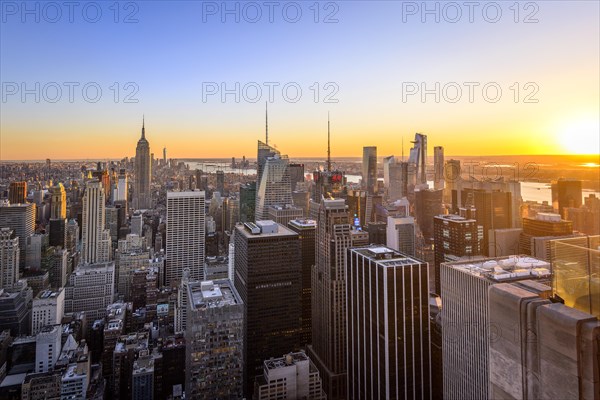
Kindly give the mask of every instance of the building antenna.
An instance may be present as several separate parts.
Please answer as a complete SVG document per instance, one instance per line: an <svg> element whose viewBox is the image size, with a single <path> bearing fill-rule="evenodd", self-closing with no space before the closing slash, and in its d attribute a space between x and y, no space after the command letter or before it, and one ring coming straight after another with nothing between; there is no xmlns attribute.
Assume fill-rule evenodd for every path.
<svg viewBox="0 0 600 400"><path fill-rule="evenodd" d="M402 135L402 162L404 162L404 139Z"/></svg>
<svg viewBox="0 0 600 400"><path fill-rule="evenodd" d="M328 113L328 139L327 158L327 171L330 172L331 170L331 166L330 147L330 124L329 111Z"/></svg>
<svg viewBox="0 0 600 400"><path fill-rule="evenodd" d="M266 143L268 146L268 103L269 102L265 101L265 121L266 139Z"/></svg>

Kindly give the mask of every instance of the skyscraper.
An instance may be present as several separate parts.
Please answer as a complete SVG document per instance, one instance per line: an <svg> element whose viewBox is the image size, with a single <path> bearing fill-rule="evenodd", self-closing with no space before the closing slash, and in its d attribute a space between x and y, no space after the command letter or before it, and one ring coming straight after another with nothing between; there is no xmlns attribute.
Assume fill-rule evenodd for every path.
<svg viewBox="0 0 600 400"><path fill-rule="evenodd" d="M128 201L128 177L125 169L120 169L118 177L117 186L117 191L116 195L114 199L116 201Z"/></svg>
<svg viewBox="0 0 600 400"><path fill-rule="evenodd" d="M245 306L245 335L244 350L245 372L245 395L251 396L255 376L261 374L264 360L291 351L299 351L301 338L301 252L298 234L272 221L258 221L254 223L249 222L242 225L237 225L234 237L235 265L235 286Z"/></svg>
<svg viewBox="0 0 600 400"><path fill-rule="evenodd" d="M151 163L149 142L145 139L145 127L143 122L141 137L137 143L135 161L135 173L133 207L136 209L148 209L152 208L151 186Z"/></svg>
<svg viewBox="0 0 600 400"><path fill-rule="evenodd" d="M19 266L24 268L26 261L26 239L33 234L35 229L35 223L36 205L33 203L12 204L4 201L0 201L0 227L6 227L12 229L19 240L19 247L20 251L19 260Z"/></svg>
<svg viewBox="0 0 600 400"><path fill-rule="evenodd" d="M428 264L383 246L348 248L346 262L347 288L346 286L348 341L348 399L431 399L429 316Z"/></svg>
<svg viewBox="0 0 600 400"><path fill-rule="evenodd" d="M240 184L240 222L255 222L256 193L256 182L249 182L244 184Z"/></svg>
<svg viewBox="0 0 600 400"><path fill-rule="evenodd" d="M405 177L403 172L407 172L406 163L397 163L394 156L390 156L383 159L384 172L384 182L386 189L386 193L388 201L393 201L398 200L407 194L405 189L407 178Z"/></svg>
<svg viewBox="0 0 600 400"><path fill-rule="evenodd" d="M388 216L387 223L387 246L392 249L396 250L410 256L415 256L415 235L416 235L414 218L409 216L396 217Z"/></svg>
<svg viewBox="0 0 600 400"><path fill-rule="evenodd" d="M56 186L52 187L51 192L51 219L66 219L66 209L67 203L66 196L66 192L62 183L58 183Z"/></svg>
<svg viewBox="0 0 600 400"><path fill-rule="evenodd" d="M569 207L579 208L582 204L582 183L580 180L568 179L558 179L560 180L553 181L551 185L552 201L553 208L564 218L565 218L564 208Z"/></svg>
<svg viewBox="0 0 600 400"><path fill-rule="evenodd" d="M317 221L316 242L316 265L313 270L312 285L312 345L307 348L309 357L315 364L319 370L328 399L345 399L347 390L346 361L346 347L347 343L346 328L346 283L345 252L350 247L368 244L368 236L366 232L352 230L348 209L343 199L321 199Z"/></svg>
<svg viewBox="0 0 600 400"><path fill-rule="evenodd" d="M434 189L444 189L444 148L441 146L435 146L434 149Z"/></svg>
<svg viewBox="0 0 600 400"><path fill-rule="evenodd" d="M115 268L114 262L108 262L104 263L79 265L69 277L69 281L65 289L65 313L81 312L85 312L89 329L95 320L103 318L106 313L107 306L112 304L114 296Z"/></svg>
<svg viewBox="0 0 600 400"><path fill-rule="evenodd" d="M510 256L497 259L485 259L474 261L465 261L441 264L442 331L443 389L445 399L490 399L489 384L490 357L489 352L490 341L498 334L496 327L490 324L488 288L494 284L530 280L545 284L550 282L550 264L544 261L529 257Z"/></svg>
<svg viewBox="0 0 600 400"><path fill-rule="evenodd" d="M286 156L275 155L266 159L260 180L257 184L256 203L255 216L256 220L265 220L269 218L269 212L268 210L271 205L292 205L291 187L289 171L289 162Z"/></svg>
<svg viewBox="0 0 600 400"><path fill-rule="evenodd" d="M67 207L66 193L63 185L60 183L51 188L51 207L49 233L49 242L50 246L57 246L64 247L66 239L66 226L67 222L66 217L66 205Z"/></svg>
<svg viewBox="0 0 600 400"><path fill-rule="evenodd" d="M513 192L509 191L488 190L484 188L480 189L469 189L465 188L458 191L453 191L452 209L458 211L461 205L464 206L472 200L472 205L477 210L475 219L479 225L483 226L482 254L488 255L489 245L489 233L490 229L506 229L515 227L513 209L514 205L513 200ZM467 185L464 181L463 187ZM516 194L520 197L520 193Z"/></svg>
<svg viewBox="0 0 600 400"><path fill-rule="evenodd" d="M224 188L225 176L224 171L220 170L216 170L216 180L217 184L216 187L218 192L223 196L224 196Z"/></svg>
<svg viewBox="0 0 600 400"><path fill-rule="evenodd" d="M303 209L289 204L284 206L277 205L273 205L268 208L268 219L273 221L284 226L288 226L288 224L291 220L300 219L303 217Z"/></svg>
<svg viewBox="0 0 600 400"><path fill-rule="evenodd" d="M31 334L36 336L44 326L61 324L64 313L64 297L65 295L64 288L60 288L56 291L48 290L44 290L37 295L33 300L32 305L31 328Z"/></svg>
<svg viewBox="0 0 600 400"><path fill-rule="evenodd" d="M83 198L82 225L82 244L81 248L82 256L82 262L92 264L106 262L111 259L111 239L109 230L105 228L105 193L102 184L96 180L87 181L86 189Z"/></svg>
<svg viewBox="0 0 600 400"><path fill-rule="evenodd" d="M211 400L216 399L243 398L243 379L244 305L232 282L228 280L213 281L193 282L187 286L187 295L189 299L187 316L188 322L185 332L186 345L185 392L190 398Z"/></svg>
<svg viewBox="0 0 600 400"><path fill-rule="evenodd" d="M456 261L463 257L471 257L481 255L481 244L483 237L483 228L473 219L469 219L455 215L439 215L434 217L434 244L435 266L435 293L440 295L440 266L442 262L447 262Z"/></svg>
<svg viewBox="0 0 600 400"><path fill-rule="evenodd" d="M192 280L204 280L205 240L205 191L183 191L181 192L167 192L166 266L166 274L165 285L173 287L177 286L181 277L184 268L190 268L190 276Z"/></svg>
<svg viewBox="0 0 600 400"><path fill-rule="evenodd" d="M415 145L410 149L409 163L416 165L416 178L417 184L426 184L427 182L426 172L427 152L427 136L420 133L415 133L415 140L411 142Z"/></svg>
<svg viewBox="0 0 600 400"><path fill-rule="evenodd" d="M262 175L266 161L269 158L275 157L276 155L280 155L280 151L268 145L268 141L265 143L259 140L258 142L257 159L257 185L259 185L261 181Z"/></svg>
<svg viewBox="0 0 600 400"><path fill-rule="evenodd" d="M19 279L19 240L15 237L13 229L8 228L0 228L0 288L8 289L12 288L13 284Z"/></svg>
<svg viewBox="0 0 600 400"><path fill-rule="evenodd" d="M373 146L363 146L362 173L362 188L366 190L370 194L375 194L376 189L377 185L377 147ZM314 200L319 201L319 198Z"/></svg>
<svg viewBox="0 0 600 400"><path fill-rule="evenodd" d="M415 211L417 223L423 235L424 240L428 243L432 243L434 235L434 217L443 213L442 202L443 191L434 189L422 189L415 192Z"/></svg>
<svg viewBox="0 0 600 400"><path fill-rule="evenodd" d="M549 213L537 213L536 218L523 218L523 228L519 238L519 253L535 256L549 261L549 240L564 237L573 236L573 231L572 222L562 219L559 214Z"/></svg>
<svg viewBox="0 0 600 400"><path fill-rule="evenodd" d="M10 203L15 204L21 204L26 203L27 193L27 181L22 181L20 182L11 182L9 186L9 197L8 199Z"/></svg>
<svg viewBox="0 0 600 400"><path fill-rule="evenodd" d="M316 229L316 221L308 219L297 219L289 222L288 227L298 234L301 245L302 269L302 335L301 346L305 346L312 342L312 317L311 298L312 289L311 284L312 270L315 265Z"/></svg>
<svg viewBox="0 0 600 400"><path fill-rule="evenodd" d="M291 186L291 190L294 191L296 190L297 183L302 182L304 182L304 164L296 163L291 163L293 164L289 164L290 176Z"/></svg>

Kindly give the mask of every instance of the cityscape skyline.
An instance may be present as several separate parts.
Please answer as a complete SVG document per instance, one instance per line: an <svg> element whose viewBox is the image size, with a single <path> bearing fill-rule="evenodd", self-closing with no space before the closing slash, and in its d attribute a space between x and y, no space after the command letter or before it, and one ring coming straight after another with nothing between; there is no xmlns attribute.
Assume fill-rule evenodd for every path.
<svg viewBox="0 0 600 400"><path fill-rule="evenodd" d="M0 400L108 399L115 400L239 400L526 399L600 399L600 22L599 1L312 1L159 1L0 2Z"/></svg>

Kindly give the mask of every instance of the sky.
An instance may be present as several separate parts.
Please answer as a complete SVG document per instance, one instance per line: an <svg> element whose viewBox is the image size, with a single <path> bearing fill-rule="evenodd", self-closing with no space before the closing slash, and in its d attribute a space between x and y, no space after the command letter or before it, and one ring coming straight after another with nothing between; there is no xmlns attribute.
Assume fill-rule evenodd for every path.
<svg viewBox="0 0 600 400"><path fill-rule="evenodd" d="M404 139L406 154L416 131L427 134L429 146L444 146L447 155L598 154L599 150L600 70L599 5L598 1L474 2L472 8L463 2L344 1L330 2L214 2L198 1L76 2L1 2L0 49L0 74L2 89L0 108L0 160L121 158L134 155L143 117L152 152L159 156L166 146L170 158L255 157L257 140L265 137L265 106L268 101L269 143L294 158L326 155L328 114L331 122L332 157L361 156L363 146L377 146L379 155L401 154Z"/></svg>

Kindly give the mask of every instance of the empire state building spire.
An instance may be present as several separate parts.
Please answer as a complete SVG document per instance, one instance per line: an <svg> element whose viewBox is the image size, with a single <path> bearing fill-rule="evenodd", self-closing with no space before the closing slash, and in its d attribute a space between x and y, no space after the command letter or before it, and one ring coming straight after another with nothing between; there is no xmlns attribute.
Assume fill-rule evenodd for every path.
<svg viewBox="0 0 600 400"><path fill-rule="evenodd" d="M145 137L145 117L143 117L142 130L141 138L137 142L134 170L135 170L135 174L133 198L133 208L139 210L149 209L152 207L151 184L151 156L149 143Z"/></svg>

